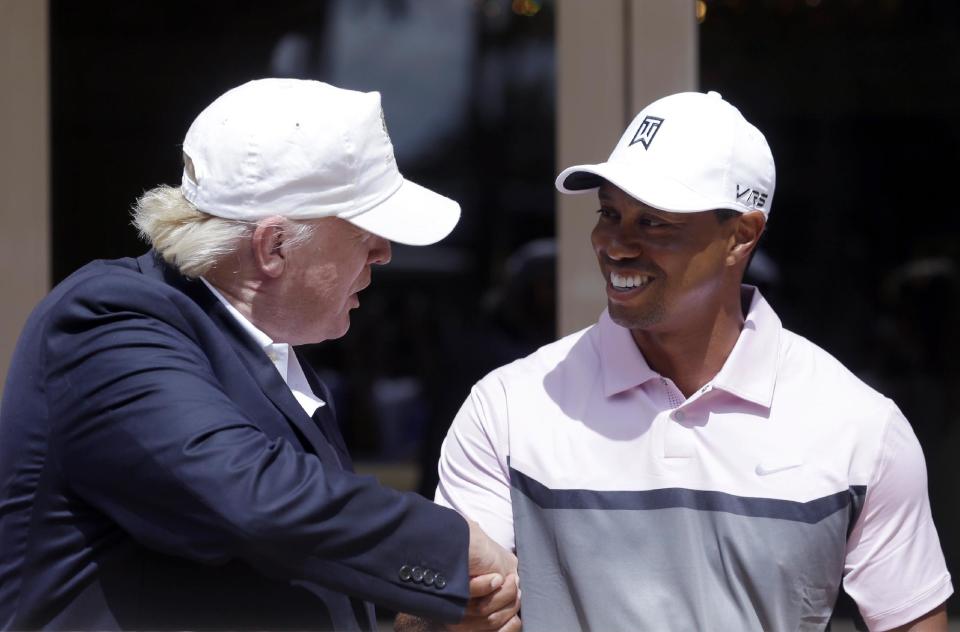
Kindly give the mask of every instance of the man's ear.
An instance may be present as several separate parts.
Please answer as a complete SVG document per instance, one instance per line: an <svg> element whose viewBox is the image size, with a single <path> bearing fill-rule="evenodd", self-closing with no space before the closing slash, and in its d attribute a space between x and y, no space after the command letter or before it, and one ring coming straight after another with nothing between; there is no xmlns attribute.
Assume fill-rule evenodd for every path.
<svg viewBox="0 0 960 632"><path fill-rule="evenodd" d="M286 263L286 251L284 247L285 235L285 219L279 216L265 219L258 223L251 237L251 241L255 262L260 273L270 278L277 278L283 273Z"/></svg>
<svg viewBox="0 0 960 632"><path fill-rule="evenodd" d="M751 253L764 231L766 221L764 215L756 210L741 215L735 219L736 225L730 239L730 246L726 260L727 266L735 266L748 260Z"/></svg>

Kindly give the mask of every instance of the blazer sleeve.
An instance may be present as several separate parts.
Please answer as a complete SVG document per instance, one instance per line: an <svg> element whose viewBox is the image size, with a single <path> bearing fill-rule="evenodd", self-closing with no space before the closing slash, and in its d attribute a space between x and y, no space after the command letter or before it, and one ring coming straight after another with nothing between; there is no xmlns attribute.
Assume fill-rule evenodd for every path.
<svg viewBox="0 0 960 632"><path fill-rule="evenodd" d="M266 436L229 398L184 310L162 285L145 283L131 275L92 278L61 298L47 320L44 357L51 435L50 453L75 494L109 517L141 544L161 552L213 565L240 558L275 577L312 582L397 609L452 623L462 617L468 596L468 527L461 517L420 497L382 487L374 479L327 467L318 458L283 439ZM400 579L398 570L405 565L422 565L443 575L447 581L428 586Z"/></svg>

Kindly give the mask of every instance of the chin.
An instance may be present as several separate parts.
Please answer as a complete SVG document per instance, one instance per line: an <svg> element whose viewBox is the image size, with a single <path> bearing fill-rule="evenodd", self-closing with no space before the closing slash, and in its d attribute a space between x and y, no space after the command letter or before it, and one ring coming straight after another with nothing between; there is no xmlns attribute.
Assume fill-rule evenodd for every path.
<svg viewBox="0 0 960 632"><path fill-rule="evenodd" d="M343 323L328 323L309 329L305 328L297 333L299 334L293 337L293 341L289 343L295 346L309 344L317 344L329 340L337 339L342 337L347 333L350 323L347 317Z"/></svg>
<svg viewBox="0 0 960 632"><path fill-rule="evenodd" d="M341 322L336 323L327 331L327 335L323 338L326 340L338 339L346 335L350 327L350 319L349 314L345 314Z"/></svg>
<svg viewBox="0 0 960 632"><path fill-rule="evenodd" d="M665 317L665 310L661 304L657 304L646 307L642 309L633 309L620 305L612 303L608 303L608 310L611 320L622 327L632 330L644 330L652 328L661 323Z"/></svg>

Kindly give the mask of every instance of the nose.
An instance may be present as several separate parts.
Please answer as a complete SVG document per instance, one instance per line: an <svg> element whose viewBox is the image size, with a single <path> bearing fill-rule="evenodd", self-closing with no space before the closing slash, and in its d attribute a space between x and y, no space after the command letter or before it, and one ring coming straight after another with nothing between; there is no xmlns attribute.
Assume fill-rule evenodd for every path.
<svg viewBox="0 0 960 632"><path fill-rule="evenodd" d="M608 258L615 261L630 259L638 257L642 254L642 249L638 241L630 238L621 232L613 235L606 241L603 249Z"/></svg>
<svg viewBox="0 0 960 632"><path fill-rule="evenodd" d="M387 239L374 235L368 255L368 260L370 264L384 265L390 262L392 255L391 243Z"/></svg>

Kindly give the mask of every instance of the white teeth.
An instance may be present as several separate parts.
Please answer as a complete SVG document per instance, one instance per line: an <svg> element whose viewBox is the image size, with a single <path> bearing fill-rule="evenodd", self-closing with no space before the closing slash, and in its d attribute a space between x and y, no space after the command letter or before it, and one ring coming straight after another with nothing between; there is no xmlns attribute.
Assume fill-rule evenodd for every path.
<svg viewBox="0 0 960 632"><path fill-rule="evenodd" d="M651 280L651 277L646 275L621 275L615 272L611 272L610 279L612 284L615 288L622 289L644 286Z"/></svg>

